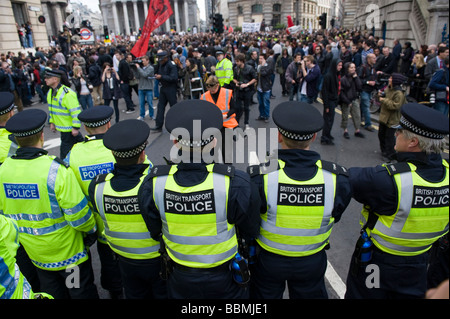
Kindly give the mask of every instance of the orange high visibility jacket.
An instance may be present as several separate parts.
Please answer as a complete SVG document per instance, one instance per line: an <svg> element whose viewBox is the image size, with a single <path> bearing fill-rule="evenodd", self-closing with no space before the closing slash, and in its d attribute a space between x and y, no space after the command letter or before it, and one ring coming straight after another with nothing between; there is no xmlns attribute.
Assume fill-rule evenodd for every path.
<svg viewBox="0 0 450 319"><path fill-rule="evenodd" d="M229 111L229 104L232 98L233 91L225 88L220 88L219 96L216 103L214 101L212 97L210 92L208 91L201 96L201 99L212 103L216 105L222 111L223 119L223 127L232 129L238 126L238 122L237 122L235 114L227 118L227 114Z"/></svg>

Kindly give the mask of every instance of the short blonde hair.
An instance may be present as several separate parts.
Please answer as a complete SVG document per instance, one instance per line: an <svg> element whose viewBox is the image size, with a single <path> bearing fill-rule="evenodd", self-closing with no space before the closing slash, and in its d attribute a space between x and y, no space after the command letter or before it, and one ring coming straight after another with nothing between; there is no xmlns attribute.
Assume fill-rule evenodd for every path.
<svg viewBox="0 0 450 319"><path fill-rule="evenodd" d="M83 69L82 68L81 66L75 66L73 70L73 75L74 77L78 77L78 72Z"/></svg>
<svg viewBox="0 0 450 319"><path fill-rule="evenodd" d="M215 76L209 76L206 82L205 81L206 86L212 87L219 84L218 78Z"/></svg>

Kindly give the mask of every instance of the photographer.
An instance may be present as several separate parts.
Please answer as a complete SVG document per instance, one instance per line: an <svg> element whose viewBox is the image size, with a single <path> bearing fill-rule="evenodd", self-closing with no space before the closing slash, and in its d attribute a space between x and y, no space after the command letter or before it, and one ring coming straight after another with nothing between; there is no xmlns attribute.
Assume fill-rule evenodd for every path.
<svg viewBox="0 0 450 319"><path fill-rule="evenodd" d="M381 107L379 119L379 129L378 136L383 159L386 160L391 161L395 159L395 152L394 148L395 144L395 130L392 126L398 125L401 117L400 110L403 104L405 104L406 100L405 93L400 85L407 81L407 78L401 74L397 73L393 73L389 79L389 84L385 91L379 94L379 98L381 103Z"/></svg>
<svg viewBox="0 0 450 319"><path fill-rule="evenodd" d="M370 101L371 93L375 88L376 83L377 75L375 68L376 58L375 54L367 54L366 61L358 70L358 75L361 80L363 85L360 97L360 102L361 114L364 119L364 128L369 131L373 133L374 129L371 124L370 109Z"/></svg>
<svg viewBox="0 0 450 319"><path fill-rule="evenodd" d="M154 75L154 68L150 65L149 56L143 56L141 61L142 67L140 63L132 63L132 69L136 77L139 81L138 87L140 107L140 116L137 118L140 120L145 120L145 104L147 100L149 111L149 117L153 119L154 118L153 99Z"/></svg>
<svg viewBox="0 0 450 319"><path fill-rule="evenodd" d="M75 66L73 71L74 75L71 79L72 83L74 84L78 99L83 110L93 107L93 101L91 93L93 89L93 86L84 74L81 66Z"/></svg>
<svg viewBox="0 0 450 319"><path fill-rule="evenodd" d="M105 105L109 106L111 101L113 101L114 110L115 114L115 123L119 122L120 112L119 114L118 103L119 99L123 97L123 93L120 86L120 78L117 72L113 69L109 63L104 63L104 69L102 77L103 89L103 97Z"/></svg>
<svg viewBox="0 0 450 319"><path fill-rule="evenodd" d="M286 85L289 92L289 101L292 101L297 93L299 84L303 75L301 68L302 56L300 53L297 53L294 58L294 62L290 63L286 70L285 76L286 80Z"/></svg>
<svg viewBox="0 0 450 319"><path fill-rule="evenodd" d="M252 98L253 93L252 89L257 80L257 75L255 69L251 66L245 63L245 56L242 52L236 56L236 65L233 71L235 75L233 81L235 84L235 88L236 106L238 110L236 117L238 124L243 112L244 114L244 121L245 129L249 128L249 109ZM244 108L242 108L242 103L244 104Z"/></svg>

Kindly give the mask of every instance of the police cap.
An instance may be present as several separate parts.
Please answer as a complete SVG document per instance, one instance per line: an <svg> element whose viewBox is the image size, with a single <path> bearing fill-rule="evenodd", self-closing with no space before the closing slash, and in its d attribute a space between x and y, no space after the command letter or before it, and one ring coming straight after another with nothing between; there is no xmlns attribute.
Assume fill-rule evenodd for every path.
<svg viewBox="0 0 450 319"><path fill-rule="evenodd" d="M128 119L120 122L112 126L105 134L103 138L103 142L105 147L112 150L113 156L124 159L131 158L141 153L146 148L147 142L150 132L150 128L145 122L134 119Z"/></svg>
<svg viewBox="0 0 450 319"><path fill-rule="evenodd" d="M25 110L15 115L7 122L6 126L6 130L12 133L17 137L27 137L38 133L43 130L47 119L47 114L45 111L38 109L28 109L30 110Z"/></svg>
<svg viewBox="0 0 450 319"><path fill-rule="evenodd" d="M45 77L54 77L61 78L63 73L63 71L50 69L46 69L45 72Z"/></svg>
<svg viewBox="0 0 450 319"><path fill-rule="evenodd" d="M404 129L412 132L418 135L433 139L442 139L449 134L449 124L448 117L438 111L421 104L415 103L409 103L402 106L401 111L401 117L399 125L392 127L399 129Z"/></svg>
<svg viewBox="0 0 450 319"><path fill-rule="evenodd" d="M100 105L82 111L78 116L78 119L83 122L86 127L92 128L96 128L105 125L109 122L114 111L111 107L104 105Z"/></svg>
<svg viewBox="0 0 450 319"><path fill-rule="evenodd" d="M217 106L210 102L202 100L184 100L171 107L167 113L165 126L169 133L177 134L176 129L180 128L186 130L189 135L189 141L187 137L181 135L175 136L179 143L188 147L201 147L207 145L214 139L214 135L207 136L203 136L203 132L207 129L214 128L219 132L223 125L223 118L222 113Z"/></svg>
<svg viewBox="0 0 450 319"><path fill-rule="evenodd" d="M217 50L216 49L215 55L217 56L221 54L224 54L224 51L221 49Z"/></svg>
<svg viewBox="0 0 450 319"><path fill-rule="evenodd" d="M9 92L0 92L0 115L3 115L10 112L10 111L14 109L14 94L13 94Z"/></svg>
<svg viewBox="0 0 450 319"><path fill-rule="evenodd" d="M274 110L272 116L275 123L278 127L280 133L287 138L298 141L305 141L313 138L314 134L321 130L324 124L323 118L319 111L313 106L305 102L291 101L280 103Z"/></svg>
<svg viewBox="0 0 450 319"><path fill-rule="evenodd" d="M169 55L168 54L166 51L160 51L162 52L158 52L157 55L158 58L163 58Z"/></svg>

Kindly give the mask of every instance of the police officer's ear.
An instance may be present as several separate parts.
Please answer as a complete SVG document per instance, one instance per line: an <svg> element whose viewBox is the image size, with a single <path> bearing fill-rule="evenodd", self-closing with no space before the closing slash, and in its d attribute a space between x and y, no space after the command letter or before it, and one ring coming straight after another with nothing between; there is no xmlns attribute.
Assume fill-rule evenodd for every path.
<svg viewBox="0 0 450 319"><path fill-rule="evenodd" d="M145 149L144 149L139 156L138 163L139 164L140 164L144 163L146 155L145 153Z"/></svg>

